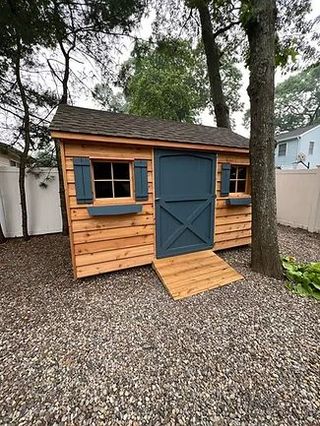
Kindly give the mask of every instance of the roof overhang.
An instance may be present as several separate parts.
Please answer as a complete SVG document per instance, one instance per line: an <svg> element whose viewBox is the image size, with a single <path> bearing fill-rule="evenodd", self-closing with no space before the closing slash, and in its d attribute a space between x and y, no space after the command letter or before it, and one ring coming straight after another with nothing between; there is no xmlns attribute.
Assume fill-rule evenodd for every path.
<svg viewBox="0 0 320 426"><path fill-rule="evenodd" d="M181 149L181 148L185 149L215 152L229 152L243 154L249 154L249 148L241 148L237 147L206 144L183 142L148 139L130 137L102 135L67 132L52 130L51 133L51 137L55 139L65 140L77 142L83 141L88 142L108 143L146 146L159 147L163 147Z"/></svg>
<svg viewBox="0 0 320 426"><path fill-rule="evenodd" d="M298 136L293 136L285 138L280 139L276 138L274 139L276 139L277 143L285 142L289 140L293 140L300 139L300 135Z"/></svg>
<svg viewBox="0 0 320 426"><path fill-rule="evenodd" d="M279 138L275 137L275 138L277 141L278 142L283 142L293 139L291 140L297 139L301 139L301 137L306 135L307 134L320 127L320 123L319 125L316 125L310 129L309 129L304 132L300 134L299 135L286 137L285 133L283 136L284 136L283 138ZM280 135L279 135L280 137L282 136Z"/></svg>

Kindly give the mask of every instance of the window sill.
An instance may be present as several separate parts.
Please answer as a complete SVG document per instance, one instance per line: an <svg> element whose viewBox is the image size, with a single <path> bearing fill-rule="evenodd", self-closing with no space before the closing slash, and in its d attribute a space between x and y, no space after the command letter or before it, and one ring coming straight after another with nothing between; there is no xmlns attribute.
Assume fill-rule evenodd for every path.
<svg viewBox="0 0 320 426"><path fill-rule="evenodd" d="M236 198L230 198L226 200L226 204L230 206L250 206L251 204L251 197L245 197L247 198L242 197L238 197Z"/></svg>
<svg viewBox="0 0 320 426"><path fill-rule="evenodd" d="M228 194L228 198L251 198L251 194L248 192L231 192Z"/></svg>
<svg viewBox="0 0 320 426"><path fill-rule="evenodd" d="M142 211L142 205L140 204L124 204L120 205L110 205L106 206L106 205L88 207L87 210L90 216L110 216L119 215L134 214L138 213Z"/></svg>
<svg viewBox="0 0 320 426"><path fill-rule="evenodd" d="M134 204L135 203L135 199L131 197L121 197L117 198L95 198L92 204L93 206L97 206L122 205Z"/></svg>

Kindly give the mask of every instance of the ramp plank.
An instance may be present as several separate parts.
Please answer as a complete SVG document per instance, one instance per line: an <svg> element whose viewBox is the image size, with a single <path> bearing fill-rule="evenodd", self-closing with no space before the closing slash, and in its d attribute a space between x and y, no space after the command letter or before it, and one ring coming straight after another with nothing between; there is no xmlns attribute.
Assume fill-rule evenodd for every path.
<svg viewBox="0 0 320 426"><path fill-rule="evenodd" d="M153 267L162 283L167 289L171 296L176 300L184 298L237 281L244 278L222 259L210 250L206 250L198 252L166 258L153 260Z"/></svg>

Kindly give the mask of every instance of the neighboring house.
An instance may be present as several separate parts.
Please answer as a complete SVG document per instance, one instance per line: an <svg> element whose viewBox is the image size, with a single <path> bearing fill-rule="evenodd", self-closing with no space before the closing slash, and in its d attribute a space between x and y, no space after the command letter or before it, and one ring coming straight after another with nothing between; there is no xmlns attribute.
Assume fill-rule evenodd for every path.
<svg viewBox="0 0 320 426"><path fill-rule="evenodd" d="M6 166L19 167L20 159L21 152L15 148L9 145L0 142L0 166Z"/></svg>
<svg viewBox="0 0 320 426"><path fill-rule="evenodd" d="M17 149L10 145L0 142L0 168L1 166L10 167L19 167L20 163L20 160L22 153L21 151ZM33 156L29 155L27 161L27 165L29 166L34 165L36 160ZM47 164L41 164L40 162L36 162L39 167L47 167Z"/></svg>
<svg viewBox="0 0 320 426"><path fill-rule="evenodd" d="M310 168L314 168L320 164L320 124L316 124L283 133L276 136L277 145L275 153L275 162L276 166L285 169L294 169L304 167L299 161L299 160L303 159L305 164L310 163Z"/></svg>

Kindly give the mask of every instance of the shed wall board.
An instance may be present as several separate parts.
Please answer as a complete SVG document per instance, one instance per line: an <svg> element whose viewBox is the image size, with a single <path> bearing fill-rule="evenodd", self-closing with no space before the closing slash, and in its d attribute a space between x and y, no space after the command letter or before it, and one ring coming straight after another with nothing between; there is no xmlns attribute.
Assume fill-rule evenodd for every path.
<svg viewBox="0 0 320 426"><path fill-rule="evenodd" d="M153 147L149 146L125 145L120 145L109 143L97 143L78 140L63 140L64 170L67 205L75 276L79 278L91 275L152 263L155 256L155 228ZM73 157L86 156L93 158L116 160L128 160L143 159L147 161L148 173L148 200L142 202L130 201L142 205L142 211L131 215L115 216L90 217L87 210L88 205L84 204L78 205L76 198L73 165ZM251 243L251 207L244 206L236 207L227 206L226 199L220 196L221 164L226 161L235 164L249 165L249 154L219 153L217 157L216 188L217 193L215 215L214 242L214 250L222 249ZM106 205L119 204L124 201L119 199L111 200L95 200L93 205Z"/></svg>
<svg viewBox="0 0 320 426"><path fill-rule="evenodd" d="M138 147L95 144L79 143L69 142L64 143L66 185L67 200L69 205L68 214L72 236L74 267L76 277L82 277L151 263L154 256L154 219L153 196L152 147L142 148ZM112 160L123 160L146 159L148 164L148 200L143 202L134 202L142 205L142 211L131 215L117 216L89 217L86 204L77 204L75 193L73 162L73 157L88 156L92 158L102 158ZM120 199L110 200L95 200L93 205L100 205L129 203Z"/></svg>
<svg viewBox="0 0 320 426"><path fill-rule="evenodd" d="M234 165L244 165L249 166L250 162L248 154L226 154L218 154L216 189L217 196L216 200L214 238L214 250L224 249L244 245L251 244L251 206L228 206L226 200L229 198L220 196L221 180L221 169L223 163L230 163ZM247 194L239 194L239 197L247 198L250 193L250 187Z"/></svg>

